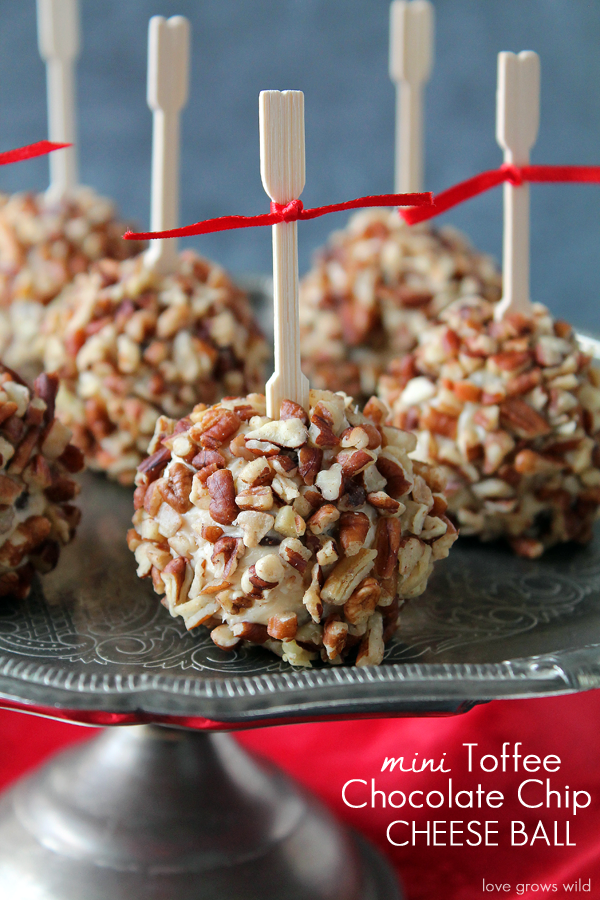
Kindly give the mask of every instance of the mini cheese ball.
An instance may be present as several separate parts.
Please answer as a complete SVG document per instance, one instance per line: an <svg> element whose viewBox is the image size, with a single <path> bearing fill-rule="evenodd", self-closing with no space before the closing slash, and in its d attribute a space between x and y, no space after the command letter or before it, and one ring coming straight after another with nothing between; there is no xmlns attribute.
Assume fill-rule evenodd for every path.
<svg viewBox="0 0 600 900"><path fill-rule="evenodd" d="M380 377L379 393L392 410L391 422L416 433L419 441L413 457L443 467L448 483L449 513L459 525L462 535L475 535L484 540L506 538L519 555L534 558L553 545L568 541L589 542L600 502L600 373L580 349L570 325L553 319L546 307L534 303L531 315L513 314L495 322L493 305L478 297L454 301L440 316L441 321L422 334L418 347L406 362L403 373L393 372Z"/></svg>
<svg viewBox="0 0 600 900"><path fill-rule="evenodd" d="M478 294L493 302L501 297L501 276L492 259L474 250L463 235L451 228L433 229L426 225L407 226L396 211L377 209L355 213L345 230L334 232L325 248L318 253L313 267L300 283L301 343L304 368L317 388L340 390L365 399L375 392L377 378L390 362L413 349L420 334L450 302L463 295Z"/></svg>
<svg viewBox="0 0 600 900"><path fill-rule="evenodd" d="M44 323L46 371L58 371L62 384L57 400L58 416L72 429L76 445L84 451L88 465L125 484L131 484L153 434L156 421L163 414L180 419L199 402L213 402L225 394L236 394L261 387L268 351L245 294L233 284L223 269L187 250L178 256L177 271L165 276L144 265L144 255L121 262L105 259L74 281L48 308Z"/></svg>
<svg viewBox="0 0 600 900"><path fill-rule="evenodd" d="M0 597L11 595L22 598L28 595L34 572L45 573L53 569L57 563L61 547L72 539L80 517L79 510L71 503L80 489L71 475L84 467L82 453L70 443L70 432L54 415L55 398L58 385L56 377L40 375L31 391L10 369L0 365Z"/></svg>
<svg viewBox="0 0 600 900"><path fill-rule="evenodd" d="M358 665L377 665L383 660L384 646L397 629L399 604L424 592L435 561L446 557L458 534L446 516L442 474L435 467L412 462L408 455L416 446L415 436L381 424L387 409L374 397L360 414L346 394L312 390L309 415L292 401L283 401L279 421L265 416L265 396L253 394L208 407L201 405L179 423L163 418L158 422L149 457L140 465L136 478L134 527L127 536L130 549L135 553L140 577L149 577L172 616L182 615L188 630L204 623L216 645L226 651L244 643L263 645L294 665L304 666L321 657L326 663L339 664L352 652Z"/></svg>
<svg viewBox="0 0 600 900"><path fill-rule="evenodd" d="M0 197L0 354L5 363L28 377L40 374L43 348L40 338L40 326L44 308L79 273L86 271L91 263L104 257L123 259L139 252L142 245L122 240L126 225L118 219L113 203L97 194L90 187L78 187L64 199L50 200L46 194L19 193Z"/></svg>

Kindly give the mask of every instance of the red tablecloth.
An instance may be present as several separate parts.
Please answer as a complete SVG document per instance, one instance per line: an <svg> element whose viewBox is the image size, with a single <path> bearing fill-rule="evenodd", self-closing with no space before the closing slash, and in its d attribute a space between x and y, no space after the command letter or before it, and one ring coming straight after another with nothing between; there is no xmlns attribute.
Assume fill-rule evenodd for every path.
<svg viewBox="0 0 600 900"><path fill-rule="evenodd" d="M246 732L239 739L246 746L272 759L316 793L349 824L365 833L387 854L404 881L409 900L481 900L485 897L526 898L578 896L600 898L600 767L597 762L600 733L600 690L579 695L539 700L498 702L482 706L461 717L422 719L388 719L282 727ZM402 786L444 790L449 776L441 773L404 776L401 783L396 774L380 773L383 758L393 756L411 760L417 752L422 757L439 759L444 752L457 788L476 788L478 782L487 790L500 788L508 799L502 809L462 810L350 809L341 800L342 785L349 779L377 780L377 786L389 791ZM504 834L511 819L523 821L531 838L536 822L541 818L549 831L557 820L559 840L564 841L564 818L570 818L572 847L548 847L541 838L532 846L510 848L506 836L501 847L427 847L422 842L416 847L393 848L386 840L386 827L394 819L417 820L421 829L428 819L498 820ZM58 748L93 736L94 730L0 710L0 787L5 785ZM466 775L464 743L478 742L475 753L499 755L503 742L522 742L521 752L540 755L559 755L563 764L557 775L517 773ZM526 778L550 777L555 787L585 790L593 796L591 806L574 816L563 811L526 809L516 803L516 787ZM563 891L562 883L573 884L581 890ZM494 885L511 884L510 892L496 890ZM540 885L557 885L557 891L544 891Z"/></svg>

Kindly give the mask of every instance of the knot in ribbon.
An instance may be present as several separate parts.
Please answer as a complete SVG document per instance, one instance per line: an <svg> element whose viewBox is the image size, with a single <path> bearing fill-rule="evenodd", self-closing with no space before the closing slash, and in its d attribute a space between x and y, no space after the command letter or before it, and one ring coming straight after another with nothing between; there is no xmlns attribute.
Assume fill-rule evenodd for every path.
<svg viewBox="0 0 600 900"><path fill-rule="evenodd" d="M525 180L524 178L522 169L514 164L505 163L500 166L500 172L505 173L506 179L512 186L522 186Z"/></svg>
<svg viewBox="0 0 600 900"><path fill-rule="evenodd" d="M293 222L298 220L301 216L304 209L302 201L298 199L294 199L286 204L279 204L272 201L270 205L270 213L277 216L284 222Z"/></svg>
<svg viewBox="0 0 600 900"><path fill-rule="evenodd" d="M150 240L206 234L240 228L272 225L287 222L312 219L335 212L373 207L400 206L408 206L413 210L420 207L432 208L432 194L428 192L416 192L380 195L371 195L344 202L313 208L305 209L300 199L295 199L286 204L270 203L270 213L251 216L232 215L201 221L188 226L156 232L137 233L129 232L122 236L127 240Z"/></svg>
<svg viewBox="0 0 600 900"><path fill-rule="evenodd" d="M398 211L404 221L411 225L430 219L450 209L457 205L501 184L507 182L517 187L529 182L540 183L600 183L600 166L554 165L527 165L521 166L505 163L497 169L485 171L453 186L436 195L431 206L414 207Z"/></svg>

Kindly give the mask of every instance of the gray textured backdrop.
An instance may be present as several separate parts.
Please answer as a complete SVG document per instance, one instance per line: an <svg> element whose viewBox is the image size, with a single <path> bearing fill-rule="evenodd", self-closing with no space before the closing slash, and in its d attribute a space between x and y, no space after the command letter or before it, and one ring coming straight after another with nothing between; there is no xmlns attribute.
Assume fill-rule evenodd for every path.
<svg viewBox="0 0 600 900"><path fill-rule="evenodd" d="M84 50L78 69L81 173L84 181L118 200L123 212L147 226L151 120L145 101L146 32L149 15L188 15L193 27L192 82L189 105L183 116L182 224L226 213L254 214L268 209L258 173L257 93L262 89L302 89L306 95L307 182L303 200L309 206L392 190L394 97L387 73L388 0L81 0ZM496 55L499 50L535 49L542 57L542 111L540 133L532 161L548 163L600 163L600 3L572 0L437 0L437 59L427 94L427 187L436 191L502 161L494 136ZM532 190L532 272L534 297L581 326L596 326L600 277L600 186L534 186ZM44 69L37 52L34 0L0 0L0 150L45 137L46 129ZM270 270L270 234L266 228L193 239L189 243L238 273ZM499 255L501 228L501 190L495 190L444 217L464 229L481 248ZM1 170L0 189L44 188L48 162L40 160ZM301 268L306 269L312 252L346 218L340 214L300 226Z"/></svg>

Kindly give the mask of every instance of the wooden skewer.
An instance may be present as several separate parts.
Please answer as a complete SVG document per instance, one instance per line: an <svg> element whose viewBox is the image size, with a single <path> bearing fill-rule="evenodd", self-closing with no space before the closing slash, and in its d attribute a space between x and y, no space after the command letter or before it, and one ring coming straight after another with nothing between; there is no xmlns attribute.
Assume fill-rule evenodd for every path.
<svg viewBox="0 0 600 900"><path fill-rule="evenodd" d="M497 114L496 133L497 141L504 151L504 162L521 166L529 163L530 151L536 140L539 124L540 86L540 61L538 55L530 50L517 54L502 52L498 57ZM503 266L503 297L495 311L495 316L499 321L508 313L518 312L528 316L531 312L529 262L529 184L516 186L506 182L504 187Z"/></svg>
<svg viewBox="0 0 600 900"><path fill-rule="evenodd" d="M401 192L421 191L423 183L423 88L430 76L433 60L434 28L434 6L429 0L393 0L390 7L390 49L389 66L390 78L396 85L395 190Z"/></svg>
<svg viewBox="0 0 600 900"><path fill-rule="evenodd" d="M37 0L38 45L41 57L46 62L49 135L50 141L76 143L75 87L74 66L80 47L79 9L77 0ZM56 201L74 189L78 181L78 168L75 146L52 153L49 158L50 182L47 194Z"/></svg>
<svg viewBox="0 0 600 900"><path fill-rule="evenodd" d="M283 222L272 226L273 254L275 357L275 372L266 385L267 415L272 418L279 418L281 402L285 399L292 400L308 411L309 383L301 371L299 329L298 267L297 222ZM299 91L262 91L259 100L260 155L262 184L271 200L279 204L286 204L300 197L305 183L304 95Z"/></svg>
<svg viewBox="0 0 600 900"><path fill-rule="evenodd" d="M153 115L151 196L151 231L162 231L178 227L179 203L180 112L187 102L189 82L190 28L188 20L180 15L167 19L161 16L154 16L149 21L147 101ZM177 239L171 238L153 240L145 256L145 264L164 274L174 271L177 263Z"/></svg>

